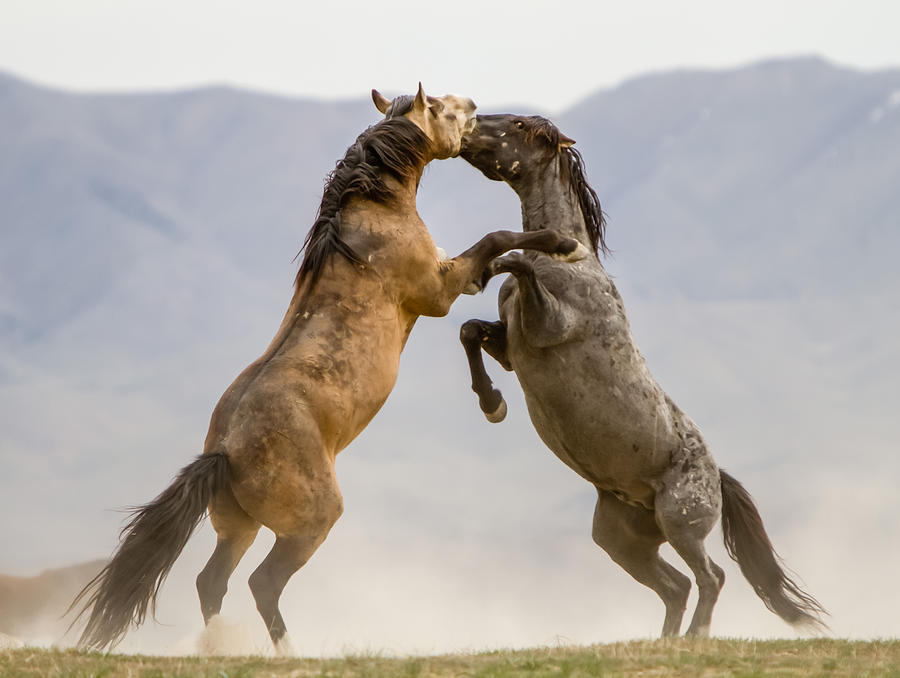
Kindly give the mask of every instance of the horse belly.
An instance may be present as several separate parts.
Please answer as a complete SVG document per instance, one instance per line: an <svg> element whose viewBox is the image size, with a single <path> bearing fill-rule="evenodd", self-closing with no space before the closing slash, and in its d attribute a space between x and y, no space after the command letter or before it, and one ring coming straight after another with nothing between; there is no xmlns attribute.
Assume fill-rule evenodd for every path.
<svg viewBox="0 0 900 678"><path fill-rule="evenodd" d="M668 464L675 443L664 395L656 384L609 368L593 351L585 351L584 346L549 348L534 357L510 356L524 393L530 417L540 437L560 459L589 481L610 491L620 491L638 503L652 505L653 481L663 473Z"/></svg>

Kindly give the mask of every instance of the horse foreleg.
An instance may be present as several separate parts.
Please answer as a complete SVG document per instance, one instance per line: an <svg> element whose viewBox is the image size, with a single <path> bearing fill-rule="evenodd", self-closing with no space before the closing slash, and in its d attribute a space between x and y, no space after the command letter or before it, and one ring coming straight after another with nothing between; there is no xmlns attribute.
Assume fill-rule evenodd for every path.
<svg viewBox="0 0 900 678"><path fill-rule="evenodd" d="M518 304L520 312L523 338L531 346L541 348L558 345L572 338L573 333L581 326L580 316L569 304L550 292L536 275L532 263L520 253L512 253L494 260L488 267L492 275L510 272L515 278L518 286L519 296Z"/></svg>
<svg viewBox="0 0 900 678"><path fill-rule="evenodd" d="M553 230L546 229L532 232L497 231L488 234L471 247L455 258L445 261L442 273L445 288L452 296L451 301L462 292L472 292L475 287L481 288L491 276L485 274L489 263L497 257L512 250L523 249L539 251L564 261L572 262L581 260L590 254L586 247L576 239L567 237Z"/></svg>
<svg viewBox="0 0 900 678"><path fill-rule="evenodd" d="M485 369L482 352L482 347L507 369L509 364L506 355L506 328L502 321L490 322L472 319L463 324L460 331L460 340L466 352L472 379L472 390L478 395L480 408L490 422L498 423L506 417L507 407L501 392L493 387L492 382Z"/></svg>

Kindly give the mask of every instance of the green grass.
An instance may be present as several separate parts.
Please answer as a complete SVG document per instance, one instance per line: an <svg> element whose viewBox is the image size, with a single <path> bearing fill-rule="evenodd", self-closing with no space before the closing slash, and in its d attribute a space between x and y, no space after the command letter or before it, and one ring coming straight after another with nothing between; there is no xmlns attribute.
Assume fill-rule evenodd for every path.
<svg viewBox="0 0 900 678"><path fill-rule="evenodd" d="M30 648L0 651L0 678L215 678L321 677L336 678L411 678L460 677L482 678L628 676L673 676L689 678L721 676L748 678L757 676L900 677L900 640L854 641L821 639L760 641L728 639L672 640L626 642L583 647L565 647L420 657L393 658L374 656L353 656L337 659L273 659L257 657L215 658L104 654Z"/></svg>

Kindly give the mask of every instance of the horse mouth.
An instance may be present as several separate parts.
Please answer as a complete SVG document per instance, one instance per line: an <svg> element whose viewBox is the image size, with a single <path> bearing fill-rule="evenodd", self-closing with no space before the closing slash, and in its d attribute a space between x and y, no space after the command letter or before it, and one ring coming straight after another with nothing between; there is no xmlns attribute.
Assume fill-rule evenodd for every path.
<svg viewBox="0 0 900 678"><path fill-rule="evenodd" d="M473 112L468 119L462 133L459 152L462 154L468 150L475 136L477 125L477 117Z"/></svg>
<svg viewBox="0 0 900 678"><path fill-rule="evenodd" d="M463 143L465 143L466 137L474 132L476 128L477 124L477 116L473 110L468 116L465 125L463 129Z"/></svg>

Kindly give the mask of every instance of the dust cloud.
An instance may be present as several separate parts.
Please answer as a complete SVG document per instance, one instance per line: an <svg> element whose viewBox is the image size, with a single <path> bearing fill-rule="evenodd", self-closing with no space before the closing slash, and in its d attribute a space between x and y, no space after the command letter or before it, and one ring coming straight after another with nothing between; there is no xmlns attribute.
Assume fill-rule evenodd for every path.
<svg viewBox="0 0 900 678"><path fill-rule="evenodd" d="M427 539L405 544L359 535L357 528L366 524L364 519L341 521L315 557L291 580L282 598L282 608L296 655L322 657L364 653L403 655L593 643L656 637L662 622L664 608L653 593L633 581L592 544L588 533L590 514L585 514L583 534L490 544L462 539ZM892 608L897 596L889 590L896 570L900 535L886 513L892 504L889 485L869 486L864 496L850 497L837 477L831 486L823 479L816 509L787 524L769 519L768 529L778 550L806 587L830 612L831 636L856 638L900 636L900 625ZM156 622L150 621L128 635L117 651L177 655L274 655L245 581L272 544L272 538L263 532L232 578L222 614L204 631L193 581L213 546L214 536L207 525L193 539L162 589ZM707 541L712 558L726 569L726 583L713 618L714 636L769 638L802 636L766 610L725 553L718 528ZM23 640L35 644L70 644L74 639L53 639L39 635ZM666 546L663 555L684 572L686 568ZM693 591L685 621L685 628L697 596Z"/></svg>

